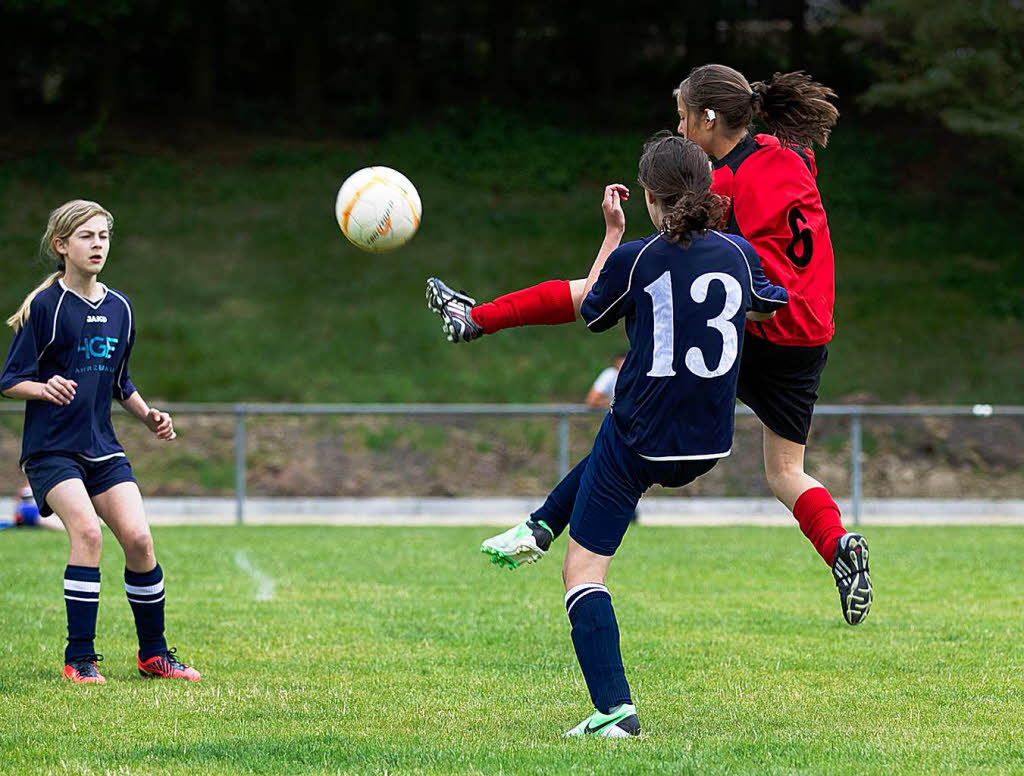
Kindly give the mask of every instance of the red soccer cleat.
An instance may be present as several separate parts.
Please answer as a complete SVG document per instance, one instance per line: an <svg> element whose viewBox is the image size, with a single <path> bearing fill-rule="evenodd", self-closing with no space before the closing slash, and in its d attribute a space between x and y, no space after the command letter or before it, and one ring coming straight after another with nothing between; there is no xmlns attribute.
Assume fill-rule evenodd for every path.
<svg viewBox="0 0 1024 776"><path fill-rule="evenodd" d="M179 678L194 682L200 682L201 674L195 669L182 663L175 658L176 648L167 650L144 661L137 654L137 664L140 675L146 678Z"/></svg>
<svg viewBox="0 0 1024 776"><path fill-rule="evenodd" d="M81 656L72 660L64 666L62 676L77 684L105 684L105 679L98 671L96 664L103 659L102 655L94 654Z"/></svg>

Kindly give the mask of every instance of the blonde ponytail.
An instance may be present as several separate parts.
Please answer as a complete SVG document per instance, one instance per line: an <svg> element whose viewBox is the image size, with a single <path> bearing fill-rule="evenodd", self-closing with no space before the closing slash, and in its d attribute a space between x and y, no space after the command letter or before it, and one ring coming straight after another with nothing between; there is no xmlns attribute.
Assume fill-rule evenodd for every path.
<svg viewBox="0 0 1024 776"><path fill-rule="evenodd" d="M38 294L56 283L58 279L62 277L63 273L63 268L50 274L42 283L29 293L15 313L7 319L6 323L17 332L28 322L31 303Z"/></svg>
<svg viewBox="0 0 1024 776"><path fill-rule="evenodd" d="M62 205L50 213L46 230L40 242L40 254L52 260L57 268L42 283L29 293L15 313L6 321L16 332L29 321L31 303L37 295L53 285L63 276L65 269L65 258L55 250L54 240L67 240L80 225L97 215L102 215L106 218L109 232L113 231L113 217L109 212L96 202L85 200L72 200Z"/></svg>

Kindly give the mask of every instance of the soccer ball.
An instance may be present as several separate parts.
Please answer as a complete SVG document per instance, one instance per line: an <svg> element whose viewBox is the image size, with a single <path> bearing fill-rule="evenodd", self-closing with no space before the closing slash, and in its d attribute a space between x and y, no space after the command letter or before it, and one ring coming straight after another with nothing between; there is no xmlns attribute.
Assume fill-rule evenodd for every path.
<svg viewBox="0 0 1024 776"><path fill-rule="evenodd" d="M338 223L345 237L359 249L374 253L382 253L396 249L412 238L419 226L422 212L421 200L415 187L404 175L389 167L375 166L361 169L345 180L338 192L335 209Z"/></svg>

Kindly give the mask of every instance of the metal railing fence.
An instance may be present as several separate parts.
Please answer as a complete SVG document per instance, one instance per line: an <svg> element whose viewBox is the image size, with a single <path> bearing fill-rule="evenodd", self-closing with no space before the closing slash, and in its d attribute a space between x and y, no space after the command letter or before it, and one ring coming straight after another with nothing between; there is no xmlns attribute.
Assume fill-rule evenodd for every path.
<svg viewBox="0 0 1024 776"><path fill-rule="evenodd" d="M353 416L456 417L479 416L554 417L558 424L558 459L559 479L569 472L569 418L576 416L598 416L607 411L578 404L491 404L487 403L443 404L398 404L341 403L327 404L256 403L177 403L160 406L172 414L229 415L235 418L234 456L234 488L236 522L244 523L246 495L246 452L247 438L246 419L250 416L311 416L322 415ZM855 525L859 523L863 498L862 467L862 418L867 417L946 417L969 416L981 418L1015 416L1024 416L1024 405L829 405L815 406L815 416L846 417L850 419L850 478L852 517ZM0 402L0 414L22 413L21 403ZM742 405L737 405L737 416L752 416L754 412Z"/></svg>

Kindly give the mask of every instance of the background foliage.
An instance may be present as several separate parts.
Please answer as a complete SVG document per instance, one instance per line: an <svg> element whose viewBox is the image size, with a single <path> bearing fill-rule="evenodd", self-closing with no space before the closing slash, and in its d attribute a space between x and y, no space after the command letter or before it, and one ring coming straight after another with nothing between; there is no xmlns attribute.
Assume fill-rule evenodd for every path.
<svg viewBox="0 0 1024 776"><path fill-rule="evenodd" d="M820 153L820 182L836 246L839 332L823 388L824 398L1020 401L1024 263L1016 239L1021 178L1007 162L1019 149L1021 3L987 0L971 5L920 0L758 0L681 5L639 0L618 11L538 2L283 2L279 0L133 1L8 0L1 6L0 113L0 227L8 282L0 290L0 305L12 309L45 268L29 263L47 210L74 195L100 199L119 220L108 280L134 297L144 329L135 367L150 392L168 399L533 400L573 398L622 340L583 337L567 330L521 332L488 340L483 347L445 350L420 300L423 277L440 274L483 298L549 277L584 274L601 228L593 197L608 180L634 181L637 150L647 134L676 123L670 91L692 66L715 59L737 66L753 78L802 67L839 91L842 118L830 147ZM359 166L383 163L400 167L420 186L426 208L421 234L401 252L371 262L342 241L329 211L339 181ZM631 237L649 229L642 208L629 210Z"/></svg>

